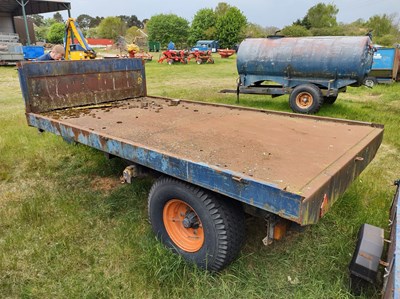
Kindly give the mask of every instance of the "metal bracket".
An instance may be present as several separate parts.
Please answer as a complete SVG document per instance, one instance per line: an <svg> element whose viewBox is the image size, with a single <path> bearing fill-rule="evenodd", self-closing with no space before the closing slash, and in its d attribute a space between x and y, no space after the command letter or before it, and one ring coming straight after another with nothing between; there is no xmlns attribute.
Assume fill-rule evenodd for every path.
<svg viewBox="0 0 400 299"><path fill-rule="evenodd" d="M274 215L269 215L264 218L267 231L267 235L266 236L262 241L265 246L271 245L273 242L274 227L276 222L276 219Z"/></svg>
<svg viewBox="0 0 400 299"><path fill-rule="evenodd" d="M131 184L133 181L133 179L139 177L141 173L140 169L138 165L130 165L124 169L122 179L123 177L124 182Z"/></svg>
<svg viewBox="0 0 400 299"><path fill-rule="evenodd" d="M236 93L237 97L236 102L239 103L240 88L241 84L241 79L239 75L239 78L237 80L237 84Z"/></svg>

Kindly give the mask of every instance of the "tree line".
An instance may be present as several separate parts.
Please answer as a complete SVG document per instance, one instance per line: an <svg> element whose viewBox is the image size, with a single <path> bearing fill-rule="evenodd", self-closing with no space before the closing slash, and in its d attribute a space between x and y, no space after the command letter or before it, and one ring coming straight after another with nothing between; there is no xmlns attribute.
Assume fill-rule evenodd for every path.
<svg viewBox="0 0 400 299"><path fill-rule="evenodd" d="M318 3L309 9L304 17L281 29L274 27L265 27L249 22L244 14L239 9L224 2L220 2L215 8L205 8L197 11L191 22L175 14L162 14L154 15L149 19L139 20L136 15L123 15L112 17L95 17L85 14L80 15L75 19L86 37L113 39L117 41L123 37L129 43L133 43L144 35L148 40L160 42L163 48L172 40L180 48L186 48L192 46L198 40L219 40L221 48L231 48L247 37L264 37L274 34L278 31L285 36L363 35L368 34L372 36L374 43L386 46L392 46L400 41L400 34L398 16L394 14L374 15L367 20L359 19L347 24L337 22L337 16L339 9L333 4ZM50 18L45 19L41 14L31 16L35 25L35 32L38 40L45 40L51 43L62 43L64 34L64 21L61 14L57 12Z"/></svg>

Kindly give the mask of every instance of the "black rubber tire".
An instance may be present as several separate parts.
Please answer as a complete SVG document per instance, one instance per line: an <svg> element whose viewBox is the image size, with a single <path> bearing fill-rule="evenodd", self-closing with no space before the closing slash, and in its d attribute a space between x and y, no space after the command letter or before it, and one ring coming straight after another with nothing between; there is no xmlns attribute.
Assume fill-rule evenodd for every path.
<svg viewBox="0 0 400 299"><path fill-rule="evenodd" d="M363 84L368 87L372 88L373 87L377 84L378 84L377 79L374 77L368 77L364 79Z"/></svg>
<svg viewBox="0 0 400 299"><path fill-rule="evenodd" d="M312 84L306 84L300 85L295 87L290 95L289 99L289 103L290 107L294 112L306 114L313 114L317 113L320 109L323 103L323 97L320 89L316 85ZM304 93L311 99L311 105L302 107L297 102L297 97Z"/></svg>
<svg viewBox="0 0 400 299"><path fill-rule="evenodd" d="M150 190L148 204L149 217L153 230L162 243L176 253L179 254L188 261L197 265L198 267L212 271L218 271L222 269L232 262L238 254L244 241L245 231L244 213L241 205L234 200L230 200L219 198L214 194L192 185L169 177L161 177L154 184ZM163 210L168 201L173 199L178 199L190 205L198 216L202 224L204 235L204 242L200 249L195 252L188 252L183 250L173 242L168 234L163 221Z"/></svg>
<svg viewBox="0 0 400 299"><path fill-rule="evenodd" d="M337 99L338 96L325 96L324 98L323 96L324 102L324 104L328 104L330 105L334 104L334 103Z"/></svg>

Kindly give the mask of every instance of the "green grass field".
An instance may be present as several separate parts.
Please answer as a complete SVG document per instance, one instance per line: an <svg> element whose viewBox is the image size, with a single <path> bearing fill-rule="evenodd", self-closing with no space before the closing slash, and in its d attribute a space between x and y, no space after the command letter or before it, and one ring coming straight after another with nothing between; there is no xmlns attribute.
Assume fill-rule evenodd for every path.
<svg viewBox="0 0 400 299"><path fill-rule="evenodd" d="M152 183L152 179L141 179L130 185L120 183L120 176L125 165L118 159L108 160L99 152L81 145L68 145L59 137L47 133L41 134L26 125L23 100L15 67L0 67L0 298L264 298L353 298L348 289L348 266L354 249L357 232L361 224L366 222L385 228L388 222L388 212L394 191L391 183L400 177L400 84L382 85L373 88L349 88L347 93L341 95L333 106L324 105L318 115L380 123L385 125L384 140L374 160L319 223L300 232L292 232L283 240L266 247L261 243L265 231L260 221L250 218L246 224L247 233L246 243L237 260L221 273L213 274L194 268L164 248L155 238L147 219L147 195ZM217 58L215 65L175 65L159 64L155 61L146 64L148 94L177 98L232 104L236 104L236 95L218 94L219 89L235 87L237 75L234 58L224 60ZM240 97L240 105L289 112L288 97L249 96ZM368 291L359 298L379 298L379 288Z"/></svg>

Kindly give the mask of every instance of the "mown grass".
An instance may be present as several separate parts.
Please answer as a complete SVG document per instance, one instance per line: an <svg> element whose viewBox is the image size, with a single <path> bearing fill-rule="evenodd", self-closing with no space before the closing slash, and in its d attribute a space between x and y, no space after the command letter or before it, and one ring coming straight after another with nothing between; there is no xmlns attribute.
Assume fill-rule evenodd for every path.
<svg viewBox="0 0 400 299"><path fill-rule="evenodd" d="M1 67L0 73L0 298L352 298L348 288L348 264L355 246L356 235L360 225L366 222L383 227L387 225L388 211L394 190L390 183L399 177L400 131L400 84L378 86L373 89L351 88L331 106L324 106L318 115L381 123L385 125L384 141L375 159L319 223L300 232L292 232L283 240L265 248L261 241L265 234L262 222L250 218L247 223L247 241L239 257L230 267L218 274L212 274L189 266L158 243L150 229L147 218L147 194L152 183L152 179L142 179L131 185L122 184L118 181L125 164L118 159L108 160L99 152L83 146L64 143L61 138L47 133L41 134L26 125L23 103L15 67ZM234 58L223 60L217 58L215 65L176 65L158 64L154 61L146 64L149 94L170 97L232 104L236 104L236 96L217 92L224 88L234 88L237 75ZM284 111L289 111L287 96L274 99L266 96L241 96L239 105ZM360 298L379 298L379 288L366 291Z"/></svg>

